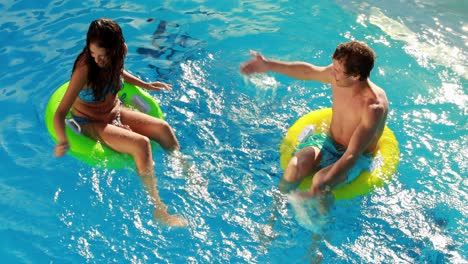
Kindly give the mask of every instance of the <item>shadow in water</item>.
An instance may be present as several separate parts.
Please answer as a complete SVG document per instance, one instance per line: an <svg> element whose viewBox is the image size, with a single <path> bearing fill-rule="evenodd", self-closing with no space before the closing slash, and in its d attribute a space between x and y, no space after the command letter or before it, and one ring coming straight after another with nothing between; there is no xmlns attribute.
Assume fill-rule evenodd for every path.
<svg viewBox="0 0 468 264"><path fill-rule="evenodd" d="M175 72L176 72L180 63L190 58L199 47L202 41L191 37L185 32L181 32L181 28L179 24L163 20L153 19L151 18L146 21L151 22L156 21L158 24L153 34L151 43L153 48L141 47L136 48L138 54L150 57L154 59L148 66L155 70L156 74L162 78L166 78Z"/></svg>

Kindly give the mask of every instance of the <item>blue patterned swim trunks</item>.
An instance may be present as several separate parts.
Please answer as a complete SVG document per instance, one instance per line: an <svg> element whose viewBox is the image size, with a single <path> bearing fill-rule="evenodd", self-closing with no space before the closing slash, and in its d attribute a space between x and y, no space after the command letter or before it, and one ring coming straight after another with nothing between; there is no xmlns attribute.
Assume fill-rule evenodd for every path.
<svg viewBox="0 0 468 264"><path fill-rule="evenodd" d="M311 134L305 138L305 140L299 144L296 152L304 148L312 146L320 149L321 153L321 158L318 170L335 163L342 156L347 148L337 143L328 135L324 133L320 133L318 134ZM362 155L350 170L348 170L346 183L349 183L359 176L360 173L364 170L369 170L371 164L373 159L372 153L368 153Z"/></svg>

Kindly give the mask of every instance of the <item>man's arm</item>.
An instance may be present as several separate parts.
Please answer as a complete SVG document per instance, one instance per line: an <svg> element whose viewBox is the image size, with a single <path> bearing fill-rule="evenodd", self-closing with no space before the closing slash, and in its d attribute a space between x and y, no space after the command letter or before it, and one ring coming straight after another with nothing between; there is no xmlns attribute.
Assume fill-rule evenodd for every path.
<svg viewBox="0 0 468 264"><path fill-rule="evenodd" d="M321 170L315 174L309 195L313 196L319 193L327 192L332 189L338 184L346 180L346 172L350 170L372 141L382 118L384 118L384 109L378 105L374 104L368 106L365 114L363 115L360 123L354 132L351 138L347 149L341 158L337 160L337 162Z"/></svg>
<svg viewBox="0 0 468 264"><path fill-rule="evenodd" d="M251 51L251 55L253 56L253 59L242 64L240 69L241 73L246 75L258 73L264 73L270 71L276 72L296 79L305 80L313 80L325 83L331 83L331 65L325 67L319 66L304 62L285 62L274 60L267 59L262 55L254 51Z"/></svg>

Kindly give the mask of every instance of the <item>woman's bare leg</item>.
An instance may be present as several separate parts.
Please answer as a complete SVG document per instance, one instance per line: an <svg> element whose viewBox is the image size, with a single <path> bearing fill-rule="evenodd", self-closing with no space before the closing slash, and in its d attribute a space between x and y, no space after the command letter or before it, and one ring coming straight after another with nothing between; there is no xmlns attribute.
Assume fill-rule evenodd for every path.
<svg viewBox="0 0 468 264"><path fill-rule="evenodd" d="M187 222L184 218L174 215L170 215L167 211L167 206L161 201L157 187L157 182L153 165L151 145L148 137L123 128L108 124L100 123L91 124L93 131L89 134L94 134L94 137L101 139L106 145L119 152L131 154L134 159L138 174L147 190L154 205L154 217L165 224L173 226L186 226Z"/></svg>
<svg viewBox="0 0 468 264"><path fill-rule="evenodd" d="M165 150L170 151L179 150L180 148L179 144L172 129L169 124L165 121L161 119L156 118L143 113L129 109L123 108L121 111L121 119L122 123L129 126L131 130L139 134L144 135L154 140L160 144Z"/></svg>
<svg viewBox="0 0 468 264"><path fill-rule="evenodd" d="M181 163L184 172L188 177L192 173L190 164L185 159L183 155L180 151L180 145L170 125L165 121L148 115L143 113L126 108L121 109L121 117L122 123L129 126L133 131L139 134L144 135L156 141L176 159Z"/></svg>

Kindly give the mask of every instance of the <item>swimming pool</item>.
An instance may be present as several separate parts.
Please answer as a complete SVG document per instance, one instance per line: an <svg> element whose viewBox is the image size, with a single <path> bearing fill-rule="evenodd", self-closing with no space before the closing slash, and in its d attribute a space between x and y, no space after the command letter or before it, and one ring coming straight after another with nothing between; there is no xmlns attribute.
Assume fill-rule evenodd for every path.
<svg viewBox="0 0 468 264"><path fill-rule="evenodd" d="M449 1L442 4L437 1L333 1L162 1L157 5L150 1L54 1L9 0L1 2L0 92L3 113L0 117L1 166L0 187L0 254L3 263L105 263L308 263L320 253L326 263L467 263L467 194L466 163L468 98L467 93L467 4ZM321 240L314 239L314 233L298 223L290 205L278 194L277 185L282 174L279 164L279 144L289 126L299 117L313 109L330 106L330 95L325 86L317 83L297 81L271 74L246 80L238 72L239 64L249 58L249 49L257 50L269 57L285 60L305 60L318 64L328 64L335 45L349 39L366 40L379 56L371 79L386 90L392 106L388 122L400 142L401 160L396 174L388 185L367 196L335 203ZM44 125L44 111L48 98L58 86L68 80L74 59L83 47L88 22L100 17L114 18L122 27L129 49L126 66L130 71L148 80L160 79L173 84L174 91L154 93L180 141L183 150L192 164L193 173L186 178L177 163L160 150L154 153L161 196L171 209L189 219L190 225L188 229L170 229L152 221L149 203L138 178L132 170L109 170L92 168L68 156L58 159L52 157L53 144ZM163 21L167 21L165 29L159 36L152 35ZM154 39L163 49L155 50Z"/></svg>

